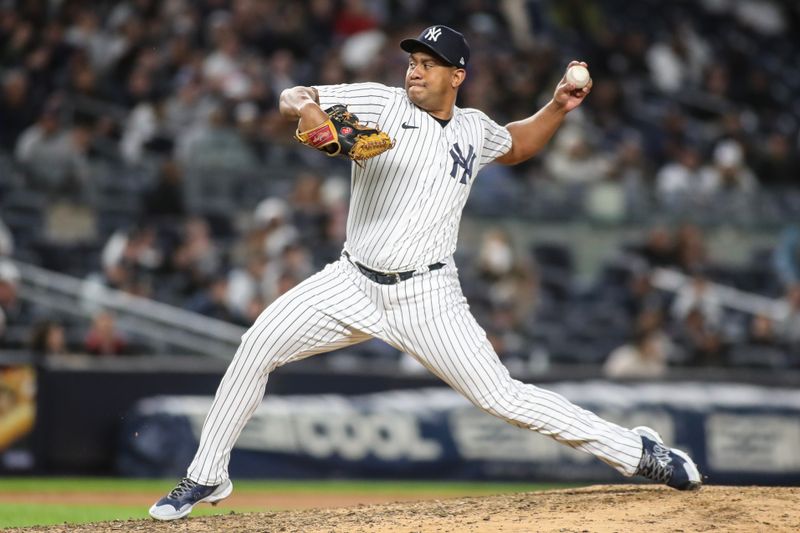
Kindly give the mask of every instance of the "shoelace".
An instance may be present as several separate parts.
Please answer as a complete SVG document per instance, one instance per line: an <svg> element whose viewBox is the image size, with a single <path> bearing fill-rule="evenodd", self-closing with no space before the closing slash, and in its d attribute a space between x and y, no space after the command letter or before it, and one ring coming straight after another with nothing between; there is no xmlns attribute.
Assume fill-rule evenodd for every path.
<svg viewBox="0 0 800 533"><path fill-rule="evenodd" d="M169 494L169 498L178 498L187 492L191 491L197 484L193 481L188 478L183 478L173 490Z"/></svg>
<svg viewBox="0 0 800 533"><path fill-rule="evenodd" d="M653 448L653 453L645 453L639 466L639 470L640 474L654 481L658 481L663 483L667 483L671 480L674 468L671 464L671 460L669 456L669 449L657 444Z"/></svg>

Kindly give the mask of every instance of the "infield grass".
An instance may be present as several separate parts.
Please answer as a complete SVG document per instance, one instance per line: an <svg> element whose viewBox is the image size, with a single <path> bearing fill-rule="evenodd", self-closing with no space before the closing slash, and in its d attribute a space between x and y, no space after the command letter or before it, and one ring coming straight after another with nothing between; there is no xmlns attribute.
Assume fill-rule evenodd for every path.
<svg viewBox="0 0 800 533"><path fill-rule="evenodd" d="M147 518L147 507L174 486L176 479L156 480L97 478L37 478L24 477L0 479L0 528L69 523L73 524L103 521ZM459 482L325 480L321 481L269 481L235 480L235 494L263 495L267 503L271 495L295 495L299 498L315 495L380 495L424 497L458 497L534 491L578 486L574 484L546 484ZM227 514L231 512L230 508L201 505L193 509L192 516ZM142 498L142 504L112 504L108 501L90 503L94 495L120 496L121 501ZM236 507L236 512L265 511L262 507ZM25 503L26 499L35 500L39 503Z"/></svg>

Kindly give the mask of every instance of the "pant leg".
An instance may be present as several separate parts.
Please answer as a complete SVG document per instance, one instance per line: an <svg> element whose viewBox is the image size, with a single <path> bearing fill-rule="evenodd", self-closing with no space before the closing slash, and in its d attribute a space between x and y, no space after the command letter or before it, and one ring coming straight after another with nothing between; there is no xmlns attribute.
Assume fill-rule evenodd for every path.
<svg viewBox="0 0 800 533"><path fill-rule="evenodd" d="M634 475L642 453L641 438L631 431L600 418L593 413L575 405L556 393L513 379L494 351L484 332L472 315L462 293L455 268L449 267L417 277L395 286L395 293L388 297L386 339L413 356L432 372L481 409L512 424L538 432L569 446L593 455L625 475Z"/></svg>
<svg viewBox="0 0 800 533"><path fill-rule="evenodd" d="M349 272L337 261L293 288L265 309L246 333L218 388L213 402L202 428L198 450L187 472L189 478L201 484L214 485L228 479L228 466L231 451L243 428L263 399L269 373L279 366L313 355L355 344L371 338L380 319L380 312L364 292L354 284Z"/></svg>

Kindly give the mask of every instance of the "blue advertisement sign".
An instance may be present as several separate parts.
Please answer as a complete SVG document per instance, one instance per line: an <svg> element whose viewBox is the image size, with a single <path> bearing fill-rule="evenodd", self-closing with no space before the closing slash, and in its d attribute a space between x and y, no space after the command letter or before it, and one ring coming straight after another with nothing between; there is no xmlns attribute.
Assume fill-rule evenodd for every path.
<svg viewBox="0 0 800 533"><path fill-rule="evenodd" d="M335 395L267 397L243 431L232 454L230 472L233 477L279 477L302 478L340 477L591 481L615 482L625 479L598 460L534 432L514 427L479 410L449 388L378 393L354 397ZM658 430L669 444L688 451L712 483L743 483L800 484L800 391L743 385L688 383L642 384L615 384L600 382L552 384L547 388L625 428L646 424ZM121 474L140 476L182 475L195 452L202 424L211 402L209 397L155 397L140 402L123 430L118 467Z"/></svg>

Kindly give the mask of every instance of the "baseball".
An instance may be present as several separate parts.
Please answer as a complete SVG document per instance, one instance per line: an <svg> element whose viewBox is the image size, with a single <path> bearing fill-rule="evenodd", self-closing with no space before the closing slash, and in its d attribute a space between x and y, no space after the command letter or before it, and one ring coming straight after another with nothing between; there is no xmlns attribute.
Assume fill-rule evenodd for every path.
<svg viewBox="0 0 800 533"><path fill-rule="evenodd" d="M586 86L590 79L590 75L588 69L581 65L574 65L568 69L566 73L566 81L573 84L577 88L582 88Z"/></svg>

